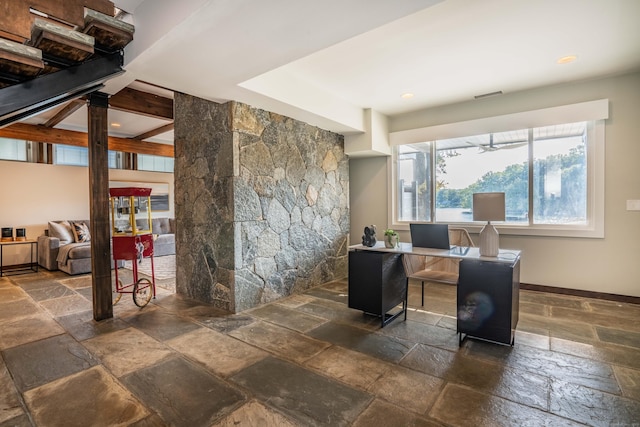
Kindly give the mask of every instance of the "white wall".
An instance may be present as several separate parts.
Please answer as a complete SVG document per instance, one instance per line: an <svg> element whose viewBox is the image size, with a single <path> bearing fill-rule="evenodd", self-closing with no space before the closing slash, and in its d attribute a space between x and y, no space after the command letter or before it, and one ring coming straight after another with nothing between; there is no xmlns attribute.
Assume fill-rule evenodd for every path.
<svg viewBox="0 0 640 427"><path fill-rule="evenodd" d="M500 236L501 247L523 250L520 280L524 283L640 297L640 211L626 211L626 199L640 199L640 72L592 81L565 84L415 112L392 118L389 123L391 132L536 109L605 98L610 100L610 116L605 125L606 148L605 153L605 239L516 236ZM353 160L350 164L351 196L351 244L360 243L363 227L373 221L388 221L387 163L377 158ZM377 223L378 230L386 228L387 224ZM357 193L368 190L367 197ZM408 240L408 235L401 234L402 240Z"/></svg>
<svg viewBox="0 0 640 427"><path fill-rule="evenodd" d="M34 239L43 234L49 221L65 219L89 219L89 181L88 168L84 167L50 165L0 160L0 227L9 227L18 228L26 228L27 238ZM139 171L118 170L112 169L110 173L110 180L141 182L161 182L169 184L170 198L170 211L153 213L153 217L174 217L173 203L174 177L172 173L162 173ZM14 248L5 248L3 264L8 265L25 263L29 261L27 245Z"/></svg>
<svg viewBox="0 0 640 427"><path fill-rule="evenodd" d="M350 244L357 244L362 243L362 237L364 233L364 227L372 224L376 226L378 239L381 239L384 231L388 226L388 219L387 207L388 203L387 161L387 157L374 157L370 158L352 158L349 162L349 169L350 173L349 180L350 210ZM402 241L408 241L407 237Z"/></svg>

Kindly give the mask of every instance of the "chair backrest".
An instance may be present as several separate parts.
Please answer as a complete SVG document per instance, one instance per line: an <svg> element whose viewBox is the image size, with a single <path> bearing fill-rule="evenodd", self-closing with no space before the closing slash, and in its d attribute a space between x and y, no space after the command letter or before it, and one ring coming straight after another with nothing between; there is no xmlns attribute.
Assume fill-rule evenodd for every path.
<svg viewBox="0 0 640 427"><path fill-rule="evenodd" d="M469 234L466 229L462 228L449 228L449 236L451 245L466 247L473 247L475 246Z"/></svg>
<svg viewBox="0 0 640 427"><path fill-rule="evenodd" d="M415 273L424 269L425 260L424 256L415 255L403 254L402 259L403 265L405 272L406 276L409 277L413 276Z"/></svg>
<svg viewBox="0 0 640 427"><path fill-rule="evenodd" d="M404 254L402 258L406 276L413 277L418 272L421 274L417 278L423 280L430 280L449 283L455 283L457 280L460 259L435 257ZM450 228L449 233L450 243L457 246L470 247L476 246L465 228Z"/></svg>

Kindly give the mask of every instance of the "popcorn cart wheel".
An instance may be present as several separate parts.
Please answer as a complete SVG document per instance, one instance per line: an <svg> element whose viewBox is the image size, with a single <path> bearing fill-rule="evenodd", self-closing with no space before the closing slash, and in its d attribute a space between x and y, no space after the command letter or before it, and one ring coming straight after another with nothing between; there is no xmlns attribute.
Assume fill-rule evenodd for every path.
<svg viewBox="0 0 640 427"><path fill-rule="evenodd" d="M150 198L151 188L128 187L126 188L110 188L110 197L112 233L112 245L113 257L116 267L119 260L127 260L132 262L133 282L125 285L119 277L117 267L115 271L115 284L113 292L113 305L117 304L124 293L131 293L135 304L141 308L147 305L156 294L153 252L153 241ZM144 258L150 258L151 270L151 279L138 277L138 263Z"/></svg>

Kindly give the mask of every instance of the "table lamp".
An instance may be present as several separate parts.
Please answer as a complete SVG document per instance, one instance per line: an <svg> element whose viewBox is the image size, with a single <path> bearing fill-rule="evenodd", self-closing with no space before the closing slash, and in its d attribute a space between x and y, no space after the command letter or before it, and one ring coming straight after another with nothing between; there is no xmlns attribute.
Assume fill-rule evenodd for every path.
<svg viewBox="0 0 640 427"><path fill-rule="evenodd" d="M487 223L480 232L480 238L479 251L481 256L485 256L494 257L498 255L499 249L499 234L495 227L491 224L491 221L505 221L505 193L501 192L490 192L486 193L473 193L473 221L487 221Z"/></svg>

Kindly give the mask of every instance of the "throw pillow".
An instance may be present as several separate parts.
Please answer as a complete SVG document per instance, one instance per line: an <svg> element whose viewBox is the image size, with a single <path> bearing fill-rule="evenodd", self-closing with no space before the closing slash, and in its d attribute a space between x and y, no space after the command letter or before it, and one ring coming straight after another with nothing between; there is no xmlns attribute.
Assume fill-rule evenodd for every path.
<svg viewBox="0 0 640 427"><path fill-rule="evenodd" d="M67 221L62 221L58 222L48 222L49 230L49 236L58 238L60 240L60 244L66 244L74 242L75 239L73 234L71 224Z"/></svg>
<svg viewBox="0 0 640 427"><path fill-rule="evenodd" d="M91 237L88 226L83 222L79 223L79 222L72 223L72 227L75 242L79 243L84 242L89 242L91 239Z"/></svg>

